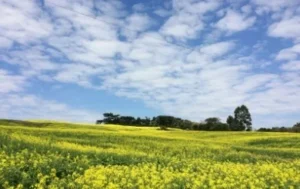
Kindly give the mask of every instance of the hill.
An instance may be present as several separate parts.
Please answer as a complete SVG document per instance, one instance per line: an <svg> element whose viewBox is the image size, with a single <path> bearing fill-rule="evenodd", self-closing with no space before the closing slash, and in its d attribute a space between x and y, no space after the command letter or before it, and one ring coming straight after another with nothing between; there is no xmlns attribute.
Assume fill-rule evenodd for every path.
<svg viewBox="0 0 300 189"><path fill-rule="evenodd" d="M268 188L272 186L276 188L300 188L300 135L296 133L229 132L186 131L175 129L164 131L154 127L144 128L127 126L107 125L89 125L54 122L44 122L0 120L0 187L7 188L100 188Z"/></svg>

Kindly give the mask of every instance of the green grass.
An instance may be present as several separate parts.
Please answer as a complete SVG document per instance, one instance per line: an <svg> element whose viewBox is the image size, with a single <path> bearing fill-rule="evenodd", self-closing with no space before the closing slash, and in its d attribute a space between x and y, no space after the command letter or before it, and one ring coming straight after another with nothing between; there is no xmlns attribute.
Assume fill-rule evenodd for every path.
<svg viewBox="0 0 300 189"><path fill-rule="evenodd" d="M300 188L300 135L296 133L227 132L214 132L186 131L175 129L163 131L155 127L147 128L111 125L89 125L42 121L20 121L0 120L0 188L215 188L271 188Z"/></svg>

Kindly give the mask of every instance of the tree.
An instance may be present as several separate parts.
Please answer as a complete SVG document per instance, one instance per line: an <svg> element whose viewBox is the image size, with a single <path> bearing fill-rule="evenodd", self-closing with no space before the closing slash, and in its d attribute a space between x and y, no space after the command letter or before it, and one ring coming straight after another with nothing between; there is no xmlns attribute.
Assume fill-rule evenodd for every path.
<svg viewBox="0 0 300 189"><path fill-rule="evenodd" d="M151 122L150 118L146 117L145 118L141 118L141 120L140 121L142 126L150 126L150 122Z"/></svg>
<svg viewBox="0 0 300 189"><path fill-rule="evenodd" d="M219 120L221 119L216 117L213 117L205 119L205 122L208 124L216 124L222 122Z"/></svg>
<svg viewBox="0 0 300 189"><path fill-rule="evenodd" d="M120 116L119 119L119 123L122 125L134 125L135 119L134 117L130 116Z"/></svg>
<svg viewBox="0 0 300 189"><path fill-rule="evenodd" d="M236 118L238 121L242 126L241 128L246 128L246 131L251 131L252 129L252 120L251 115L248 108L244 105L242 105L236 115Z"/></svg>
<svg viewBox="0 0 300 189"><path fill-rule="evenodd" d="M102 124L103 122L103 120L96 120L96 124Z"/></svg>
<svg viewBox="0 0 300 189"><path fill-rule="evenodd" d="M241 129L240 125L235 118L230 115L229 117L228 115L227 122L228 126L229 124L229 129L233 131L239 131Z"/></svg>
<svg viewBox="0 0 300 189"><path fill-rule="evenodd" d="M300 132L300 122L299 122L295 124L292 129L293 132Z"/></svg>
<svg viewBox="0 0 300 189"><path fill-rule="evenodd" d="M189 129L189 130L193 128L193 122L189 120L183 120L183 128L181 129Z"/></svg>
<svg viewBox="0 0 300 189"><path fill-rule="evenodd" d="M300 128L300 122L296 123L293 127L294 128Z"/></svg>
<svg viewBox="0 0 300 189"><path fill-rule="evenodd" d="M169 127L176 128L192 130L196 130L217 131L224 131L229 130L229 125L231 126L230 130L239 130L240 125L238 121L230 115L227 121L228 124L222 123L220 119L216 117L211 117L204 120L206 121L198 123L188 120L166 115L160 115L151 119L147 117L143 118L138 117L136 118L132 116L122 116L117 114L109 113L103 113L103 120L97 120L96 123L99 124L103 123L106 124L133 125L131 126L158 126L165 131Z"/></svg>
<svg viewBox="0 0 300 189"><path fill-rule="evenodd" d="M230 126L233 124L234 120L234 118L230 115L229 115L226 122L228 122L226 123Z"/></svg>
<svg viewBox="0 0 300 189"><path fill-rule="evenodd" d="M212 124L209 129L209 130L214 131L228 131L229 129L229 128L228 124L223 123L219 122L219 123Z"/></svg>
<svg viewBox="0 0 300 189"><path fill-rule="evenodd" d="M230 130L237 131L244 131L242 130L251 131L252 129L252 120L251 115L248 109L245 105L243 105L237 107L234 112L234 117L230 116L227 118L227 122L229 126Z"/></svg>
<svg viewBox="0 0 300 189"><path fill-rule="evenodd" d="M271 132L273 130L270 128L260 128L256 131L263 132Z"/></svg>
<svg viewBox="0 0 300 189"><path fill-rule="evenodd" d="M173 116L169 116L161 115L159 116L157 116L156 119L156 123L162 130L166 130L168 126L169 127L172 127L173 124L175 119Z"/></svg>
<svg viewBox="0 0 300 189"><path fill-rule="evenodd" d="M103 116L104 116L103 123L108 124L118 124L120 123L119 116L117 113L116 115L112 113L104 113Z"/></svg>
<svg viewBox="0 0 300 189"><path fill-rule="evenodd" d="M151 126L157 126L157 118L155 117L153 117L150 123Z"/></svg>
<svg viewBox="0 0 300 189"><path fill-rule="evenodd" d="M198 125L198 130L207 131L210 129L208 124L206 123L200 122Z"/></svg>
<svg viewBox="0 0 300 189"><path fill-rule="evenodd" d="M221 122L220 118L215 117L211 117L206 119L205 118L205 122L204 127L202 127L203 129L213 131L224 131L229 130L229 128L228 124L222 123Z"/></svg>
<svg viewBox="0 0 300 189"><path fill-rule="evenodd" d="M180 118L175 118L174 121L173 126L176 128L181 128L181 130L184 126L183 125L183 120Z"/></svg>

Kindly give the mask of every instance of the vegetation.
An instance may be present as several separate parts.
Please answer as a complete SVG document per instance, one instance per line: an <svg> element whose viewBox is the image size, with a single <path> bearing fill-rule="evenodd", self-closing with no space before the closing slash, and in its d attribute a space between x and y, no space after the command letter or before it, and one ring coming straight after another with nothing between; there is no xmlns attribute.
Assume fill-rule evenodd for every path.
<svg viewBox="0 0 300 189"><path fill-rule="evenodd" d="M151 119L147 117L145 118L137 118L130 116L121 116L117 114L109 113L103 113L104 120L97 120L95 124L117 124L121 125L142 126L160 126L160 129L167 130L168 127L192 130L220 131L226 131L230 130L235 131L241 131L245 130L250 131L252 130L252 121L250 113L248 109L245 105L240 106L242 107L237 107L234 113L235 117L229 116L227 120L227 125L226 123L222 123L220 119L216 117L207 118L204 122L199 123L188 120L166 115L162 115L155 117Z"/></svg>
<svg viewBox="0 0 300 189"><path fill-rule="evenodd" d="M248 109L245 105L243 105L241 106L236 108L234 112L234 117L230 116L227 119L227 123L229 126L230 130L235 131L242 131L246 129L247 131L251 131L252 129L252 120L251 115Z"/></svg>
<svg viewBox="0 0 300 189"><path fill-rule="evenodd" d="M168 132L152 127L138 127L111 125L100 126L42 122L12 122L6 120L0 122L0 188L114 188L204 188L300 188L300 135L296 133L237 132L206 132L188 131L170 128ZM208 118L206 124L219 124L218 119Z"/></svg>
<svg viewBox="0 0 300 189"><path fill-rule="evenodd" d="M261 128L257 130L259 131L264 132L300 132L300 123L296 123L293 127L283 127L285 126L279 127L265 128Z"/></svg>

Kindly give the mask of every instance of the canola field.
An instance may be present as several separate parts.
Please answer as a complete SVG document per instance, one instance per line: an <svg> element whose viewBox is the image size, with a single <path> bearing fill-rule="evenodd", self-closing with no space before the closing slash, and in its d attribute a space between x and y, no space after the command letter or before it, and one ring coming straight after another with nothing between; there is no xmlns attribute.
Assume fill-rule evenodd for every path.
<svg viewBox="0 0 300 189"><path fill-rule="evenodd" d="M48 123L28 124L4 122L0 122L0 188L81 188L140 189L144 188L163 189L191 188L189 189L210 188L238 189L243 188L300 188L300 134L293 133L228 132L212 132L186 131L174 129L163 131L153 127L149 128L109 125L85 125L61 123Z"/></svg>

